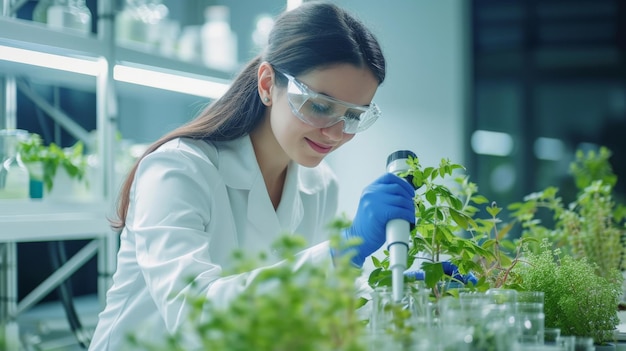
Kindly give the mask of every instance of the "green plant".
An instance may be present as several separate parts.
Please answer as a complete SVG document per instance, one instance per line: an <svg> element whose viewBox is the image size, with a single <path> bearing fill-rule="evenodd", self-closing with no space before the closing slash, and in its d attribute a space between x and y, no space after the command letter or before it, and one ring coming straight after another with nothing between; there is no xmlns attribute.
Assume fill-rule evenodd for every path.
<svg viewBox="0 0 626 351"><path fill-rule="evenodd" d="M482 292L490 288L511 287L515 285L515 277L510 273L520 257L522 242L516 244L507 237L511 224L503 225L498 217L502 209L494 202L490 204L487 198L479 194L477 185L469 181L467 176L455 174L465 168L443 158L437 167L423 167L417 158L410 158L408 162L410 175L415 186L419 188L415 196L416 214L417 222L411 234L411 247L409 251L409 267L417 260L423 260L421 267L425 272L426 283L433 291L433 296L437 299L449 293L456 293L448 287L458 287L462 282L444 274L441 260L448 260L457 266L461 274L473 272L479 280L474 288ZM375 268L368 279L372 287L391 285L388 251L385 256L382 260L372 257ZM478 218L482 215L478 206L483 206L487 214L486 218Z"/></svg>
<svg viewBox="0 0 626 351"><path fill-rule="evenodd" d="M580 285L571 299L560 299L558 304L573 303L562 308L574 318L581 313L574 301L587 293L586 308L598 308L590 315L584 335L591 335L601 342L614 330L621 279L619 272L624 248L620 241L624 235L622 208L616 208L610 198L612 187L616 180L606 163L606 150L598 154L586 155L578 153L578 162L571 166L574 173L586 176L577 183L585 185L576 201L569 207L564 207L555 186L530 195L522 202L510 205L513 220L503 223L499 218L502 208L479 194L477 187L464 176L455 176L463 167L443 159L438 167L422 167L417 158L409 160L410 169L407 174L412 176L414 184L420 188L415 197L417 223L413 232L408 265L411 266L417 258L425 261L422 265L426 275L426 283L432 290L434 299L457 294L455 287L464 287L460 282L443 274L441 260L448 260L458 266L461 274L472 272L479 278L476 286L468 286L479 291L495 288L510 288L518 290L539 290L550 294L556 279L548 269L536 275L537 284L529 284L530 267L520 271L517 266L533 267L526 262L545 250L544 245L559 249L563 256L558 262L563 279L570 279ZM370 275L370 283L373 287L391 285L388 251L382 259L372 258L375 269ZM541 210L553 211L554 228L543 224L537 217ZM518 239L510 238L513 227L521 222L522 234ZM577 269L581 269L583 279L573 279ZM590 294L588 289L599 288L598 293ZM571 333L581 333L574 327L570 327ZM561 288L565 289L565 283L560 283ZM478 209L482 204L484 213ZM552 309L548 314L555 315Z"/></svg>
<svg viewBox="0 0 626 351"><path fill-rule="evenodd" d="M43 182L47 191L51 191L53 187L53 182L59 166L62 167L70 177L80 181L84 180L87 167L87 162L84 153L84 144L80 141L76 142L73 146L66 148L62 148L52 142L47 146L43 145L43 141L39 135L33 133L27 140L21 141L18 145L18 151L24 163L32 169L33 164L40 163L42 168Z"/></svg>
<svg viewBox="0 0 626 351"><path fill-rule="evenodd" d="M553 249L553 245L548 239L544 239L538 250L526 251L523 264L518 265L515 270L521 280L521 286L526 290L544 292L545 327L560 328L563 335L571 335L583 337L593 337L595 344L602 344L613 340L613 331L619 323L616 307L621 295L621 276L618 271L612 270L603 276L596 274L595 266L585 258L576 258L562 253L560 249Z"/></svg>
<svg viewBox="0 0 626 351"><path fill-rule="evenodd" d="M356 296L354 282L360 272L352 267L347 256L335 260L335 269L330 272L324 267L307 263L294 268L296 253L305 247L304 239L296 235L284 235L273 246L281 252L285 262L263 270L243 292L235 297L227 307L215 305L203 295L193 296L192 313L189 317L189 329L168 338L166 342L147 343L131 337L132 350L185 350L184 340L188 340L191 332L203 350L226 350L230 351L273 350L332 351L336 350L357 351L366 351L365 325L357 313L363 302ZM249 271L263 262L266 256L262 255L257 259L251 258L238 251L234 256L237 268L226 275ZM335 228L342 228L346 222L339 220L333 224ZM331 245L339 247L338 235L332 239Z"/></svg>
<svg viewBox="0 0 626 351"><path fill-rule="evenodd" d="M613 270L622 271L625 267L626 246L622 243L626 235L626 227L624 221L626 210L623 205L616 204L613 197L613 188L617 180L608 162L611 152L602 146L598 152L592 151L585 153L579 150L576 154L576 160L569 166L578 190L576 199L566 206L558 195L558 188L549 187L542 191L531 194L525 198L523 202L511 204L512 215L522 226L524 238L547 239L564 252L578 258L585 258L595 265L597 274L601 276L613 277ZM541 211L552 214L552 223L544 224L539 218ZM530 246L530 250L542 249L536 246Z"/></svg>

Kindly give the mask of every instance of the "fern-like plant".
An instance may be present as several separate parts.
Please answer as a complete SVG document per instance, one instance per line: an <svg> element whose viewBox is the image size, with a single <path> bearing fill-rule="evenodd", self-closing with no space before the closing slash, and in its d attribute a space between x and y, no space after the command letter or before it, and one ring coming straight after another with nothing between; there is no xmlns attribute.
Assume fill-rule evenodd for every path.
<svg viewBox="0 0 626 351"><path fill-rule="evenodd" d="M610 151L602 146L599 151L577 152L575 161L569 166L578 190L577 198L568 205L564 204L555 187L549 187L542 191L528 195L523 202L511 204L512 215L522 226L522 237L540 240L547 239L564 252L576 258L585 258L596 266L596 274L606 277L613 277L613 270L621 271L625 269L626 247L623 242L626 237L626 207L616 203L613 196L613 191L617 178L613 173L609 163ZM538 214L543 210L552 214L553 223L542 223ZM530 246L531 250L539 248L536 246Z"/></svg>
<svg viewBox="0 0 626 351"><path fill-rule="evenodd" d="M596 273L596 266L585 258L576 258L564 253L559 249L553 249L553 244L545 238L537 250L525 252L524 262L516 267L515 271L520 279L522 287L528 291L544 291L544 304L545 326L551 328L560 328L562 335L572 335L582 337L592 337L595 343L599 345L613 340L614 331L619 322L616 308L621 294L621 276L618 271L612 270L601 276Z"/></svg>

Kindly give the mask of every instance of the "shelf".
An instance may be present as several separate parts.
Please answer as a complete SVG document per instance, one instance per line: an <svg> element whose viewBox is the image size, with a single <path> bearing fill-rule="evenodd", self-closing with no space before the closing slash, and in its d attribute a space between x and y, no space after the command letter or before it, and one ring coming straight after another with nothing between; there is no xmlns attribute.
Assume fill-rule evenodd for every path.
<svg viewBox="0 0 626 351"><path fill-rule="evenodd" d="M27 64L5 61L0 58L0 77L4 74L21 77L27 77L31 83L59 86L85 91L95 92L96 88L96 77L88 75L52 69L43 67L39 67ZM0 48L0 53L2 52L2 48Z"/></svg>
<svg viewBox="0 0 626 351"><path fill-rule="evenodd" d="M106 217L108 213L106 204L97 202L59 202L35 200L0 200L0 242L26 242L60 240L90 239L96 237L103 237L110 235L112 231Z"/></svg>
<svg viewBox="0 0 626 351"><path fill-rule="evenodd" d="M116 62L120 64L147 69L153 69L164 73L179 74L186 76L205 79L209 77L213 80L225 82L233 77L233 72L229 72L213 69L198 63L192 63L161 55L162 54L148 52L117 45L115 51Z"/></svg>
<svg viewBox="0 0 626 351"><path fill-rule="evenodd" d="M2 35L0 38L0 45L4 45L8 46L66 56L73 56L82 55L94 58L100 57L106 55L106 47L93 35L83 35L52 29L41 23L0 16L0 32Z"/></svg>
<svg viewBox="0 0 626 351"><path fill-rule="evenodd" d="M143 89L143 86L169 91L211 98L216 98L222 95L230 84L233 73L209 68L201 64L182 61L175 58L167 57L155 52L145 51L122 46L116 46L114 55L116 64L114 68L114 78L117 87L121 93L130 93L137 92L137 88Z"/></svg>
<svg viewBox="0 0 626 351"><path fill-rule="evenodd" d="M57 85L89 91L96 91L96 76L104 71L105 63L103 58L109 54L104 43L92 35L86 36L51 29L39 23L4 17L0 17L0 33L8 33L0 39L0 73L30 77L33 82ZM209 68L201 64L186 62L152 52L144 51L122 46L116 46L112 54L115 58L113 67L115 79L120 83L121 92L126 93L130 83L130 91L136 90L133 85L139 87L146 85L161 89L214 98L221 96L230 83L233 73Z"/></svg>

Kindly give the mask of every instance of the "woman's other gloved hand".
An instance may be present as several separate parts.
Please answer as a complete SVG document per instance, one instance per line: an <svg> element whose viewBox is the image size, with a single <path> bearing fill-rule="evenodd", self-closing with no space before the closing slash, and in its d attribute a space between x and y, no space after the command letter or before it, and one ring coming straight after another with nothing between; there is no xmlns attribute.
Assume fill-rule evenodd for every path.
<svg viewBox="0 0 626 351"><path fill-rule="evenodd" d="M361 238L361 243L349 249L355 251L352 261L356 266L361 267L367 257L380 248L386 242L386 224L393 219L403 219L414 225L415 221L415 206L414 201L415 189L406 181L391 173L386 173L365 188L362 194L352 226L342 232L344 239Z"/></svg>
<svg viewBox="0 0 626 351"><path fill-rule="evenodd" d="M442 267L445 275L449 276L453 279L461 282L464 284L472 283L473 285L477 284L477 279L471 272L467 274L463 275L459 272L457 266L448 261L442 261ZM425 272L420 270L418 271L405 271L404 275L415 280L425 280Z"/></svg>

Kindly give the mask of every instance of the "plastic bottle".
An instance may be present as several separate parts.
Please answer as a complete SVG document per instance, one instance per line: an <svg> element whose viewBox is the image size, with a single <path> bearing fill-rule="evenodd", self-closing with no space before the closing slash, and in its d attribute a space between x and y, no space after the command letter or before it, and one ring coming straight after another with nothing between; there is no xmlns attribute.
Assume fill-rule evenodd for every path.
<svg viewBox="0 0 626 351"><path fill-rule="evenodd" d="M54 4L48 8L47 15L47 21L48 27L59 29L64 29L85 34L90 33L91 31L92 16L90 11L86 6L84 0L54 0Z"/></svg>
<svg viewBox="0 0 626 351"><path fill-rule="evenodd" d="M202 56L204 64L213 68L225 70L231 70L236 66L237 60L237 37L230 27L230 14L228 6L208 6L205 10L205 22L202 27L202 34L201 32L203 54Z"/></svg>
<svg viewBox="0 0 626 351"><path fill-rule="evenodd" d="M28 136L28 131L16 129L7 130L0 130L0 199L28 199L30 183L28 170L21 160L17 147L20 140L25 140Z"/></svg>

